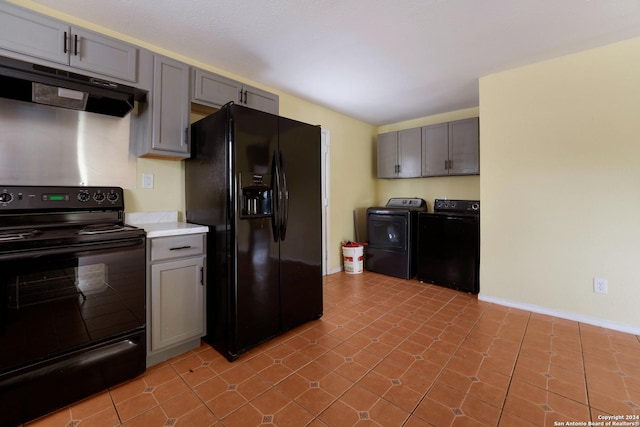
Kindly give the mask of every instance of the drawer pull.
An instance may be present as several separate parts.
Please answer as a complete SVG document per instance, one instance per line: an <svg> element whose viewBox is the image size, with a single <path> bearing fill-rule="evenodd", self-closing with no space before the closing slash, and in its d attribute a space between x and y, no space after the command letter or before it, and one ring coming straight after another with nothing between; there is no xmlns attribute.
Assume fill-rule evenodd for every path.
<svg viewBox="0 0 640 427"><path fill-rule="evenodd" d="M191 245L187 245L185 246L175 247L169 248L170 251L179 250L189 249L193 247Z"/></svg>

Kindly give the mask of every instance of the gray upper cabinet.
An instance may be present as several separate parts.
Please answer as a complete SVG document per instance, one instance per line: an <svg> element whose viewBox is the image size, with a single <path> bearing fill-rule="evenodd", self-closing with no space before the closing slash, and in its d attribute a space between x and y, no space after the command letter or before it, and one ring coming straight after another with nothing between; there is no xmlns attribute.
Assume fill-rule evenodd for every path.
<svg viewBox="0 0 640 427"><path fill-rule="evenodd" d="M62 64L68 65L69 57L68 50L65 50L65 45L68 41L69 26L59 21L1 2L0 7L0 27L4 30L0 40L0 47L7 50Z"/></svg>
<svg viewBox="0 0 640 427"><path fill-rule="evenodd" d="M279 114L279 99L278 95L247 85L243 84L241 90L239 103L246 106L262 111L277 115Z"/></svg>
<svg viewBox="0 0 640 427"><path fill-rule="evenodd" d="M377 142L377 174L378 178L412 178L421 176L421 152L422 148L421 135L421 128L410 129L387 133L378 135Z"/></svg>
<svg viewBox="0 0 640 427"><path fill-rule="evenodd" d="M8 55L15 54L24 55L46 61L132 82L137 82L137 47L114 39L97 34L33 12L4 3L0 3L0 26L3 32L0 42L0 48L5 49Z"/></svg>
<svg viewBox="0 0 640 427"><path fill-rule="evenodd" d="M140 102L131 114L132 126L131 141L134 153L140 157L161 158L166 159L181 160L190 157L189 131L190 123L189 65L144 49L140 49L140 81L137 85L142 89L148 91L146 102Z"/></svg>
<svg viewBox="0 0 640 427"><path fill-rule="evenodd" d="M237 101L242 87L241 83L225 77L199 69L193 67L192 72L192 102L215 108L219 108L230 101Z"/></svg>
<svg viewBox="0 0 640 427"><path fill-rule="evenodd" d="M422 176L471 175L479 175L479 122L478 117L422 127Z"/></svg>
<svg viewBox="0 0 640 427"><path fill-rule="evenodd" d="M377 138L377 178L395 178L397 170L397 148L398 132L388 132L390 133L379 134Z"/></svg>
<svg viewBox="0 0 640 427"><path fill-rule="evenodd" d="M449 131L448 123L441 123L434 125L426 126L422 128L423 147L422 158L422 176L437 176L448 175L449 147L448 137Z"/></svg>
<svg viewBox="0 0 640 427"><path fill-rule="evenodd" d="M145 154L152 156L165 156L179 158L189 157L189 95L189 65L157 54L154 57L154 76L152 104L151 108L153 115L151 150Z"/></svg>
<svg viewBox="0 0 640 427"><path fill-rule="evenodd" d="M70 57L70 65L76 68L109 76L132 82L137 82L137 59L138 49L131 45L82 29L71 27L71 43L69 51Z"/></svg>
<svg viewBox="0 0 640 427"><path fill-rule="evenodd" d="M191 101L195 103L215 108L219 108L230 101L262 111L274 114L279 114L279 96L245 84L239 82L201 69L192 68L192 96Z"/></svg>

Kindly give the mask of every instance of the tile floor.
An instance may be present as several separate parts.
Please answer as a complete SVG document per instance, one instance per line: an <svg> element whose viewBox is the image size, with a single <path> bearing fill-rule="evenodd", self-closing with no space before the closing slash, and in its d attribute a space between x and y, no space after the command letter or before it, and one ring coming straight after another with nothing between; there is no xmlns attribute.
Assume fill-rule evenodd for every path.
<svg viewBox="0 0 640 427"><path fill-rule="evenodd" d="M605 421L604 416L624 416L631 425L640 425L640 337L575 322L479 302L477 297L443 288L366 272L355 276L339 273L324 278L325 314L320 320L306 324L246 354L231 364L207 345L152 368L142 376L31 423L29 427L42 426L161 426L372 426L566 426L573 422Z"/></svg>

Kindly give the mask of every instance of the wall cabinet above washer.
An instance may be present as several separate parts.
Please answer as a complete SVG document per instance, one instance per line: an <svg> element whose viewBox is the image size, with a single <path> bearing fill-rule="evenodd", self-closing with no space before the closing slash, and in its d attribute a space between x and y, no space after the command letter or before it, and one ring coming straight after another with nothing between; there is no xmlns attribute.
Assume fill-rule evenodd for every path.
<svg viewBox="0 0 640 427"><path fill-rule="evenodd" d="M231 101L243 105L262 111L278 115L279 113L279 99L278 95L250 86L223 76L196 68L192 68L192 85L191 102L215 108L219 108Z"/></svg>
<svg viewBox="0 0 640 427"><path fill-rule="evenodd" d="M10 5L3 2L0 6L0 26L3 32L0 42L0 48L6 50L7 56L23 55L52 63L56 67L63 65L90 72L131 82L137 82L137 47L39 14L28 10Z"/></svg>
<svg viewBox="0 0 640 427"><path fill-rule="evenodd" d="M377 142L377 174L378 178L412 178L421 176L421 128L410 129L386 133L378 135Z"/></svg>
<svg viewBox="0 0 640 427"><path fill-rule="evenodd" d="M479 174L479 118L471 118L422 127L422 176L473 175Z"/></svg>

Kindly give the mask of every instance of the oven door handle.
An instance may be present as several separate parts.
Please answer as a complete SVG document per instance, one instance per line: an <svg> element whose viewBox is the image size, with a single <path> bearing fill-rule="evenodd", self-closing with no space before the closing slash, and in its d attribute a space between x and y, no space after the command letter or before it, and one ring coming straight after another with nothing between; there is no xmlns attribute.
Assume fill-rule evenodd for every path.
<svg viewBox="0 0 640 427"><path fill-rule="evenodd" d="M47 256L51 256L60 255L83 251L100 250L100 251L105 250L144 245L145 239L143 238L138 238L134 239L130 239L104 242L94 242L74 245L63 247L52 247L44 249L0 254L0 261L30 258L37 258Z"/></svg>

